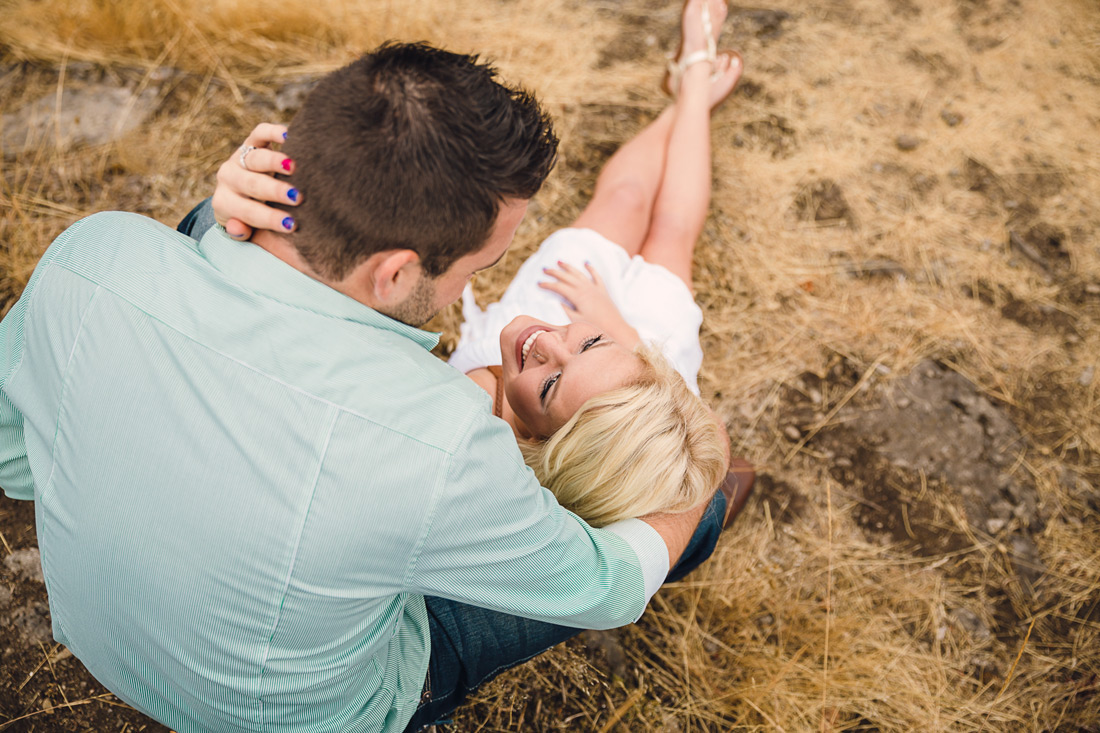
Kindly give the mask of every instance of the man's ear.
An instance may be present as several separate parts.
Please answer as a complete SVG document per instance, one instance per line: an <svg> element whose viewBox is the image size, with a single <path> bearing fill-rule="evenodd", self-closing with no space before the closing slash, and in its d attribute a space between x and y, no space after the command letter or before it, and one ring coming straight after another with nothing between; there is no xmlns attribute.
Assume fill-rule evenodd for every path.
<svg viewBox="0 0 1100 733"><path fill-rule="evenodd" d="M420 278L424 276L421 268L419 255L414 251L406 249L398 249L377 253L368 259L365 273L369 279L367 283L378 305L383 306L401 303L415 290Z"/></svg>

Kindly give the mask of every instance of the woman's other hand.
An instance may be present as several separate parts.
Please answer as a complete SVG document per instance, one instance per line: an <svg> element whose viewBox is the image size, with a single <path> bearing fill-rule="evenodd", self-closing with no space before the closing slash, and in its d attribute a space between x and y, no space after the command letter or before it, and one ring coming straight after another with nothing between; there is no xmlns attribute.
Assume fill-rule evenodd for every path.
<svg viewBox="0 0 1100 733"><path fill-rule="evenodd" d="M586 273L569 264L559 260L557 268L544 268L544 273L554 279L539 283L539 287L556 293L566 300L563 306L571 321L585 321L605 330L613 339L628 348L637 346L639 339L637 332L625 321L611 298L601 277L591 264L585 263Z"/></svg>
<svg viewBox="0 0 1100 733"><path fill-rule="evenodd" d="M294 219L285 212L266 205L268 201L294 206L301 202L301 193L291 185L274 177L274 173L291 174L294 170L294 162L284 154L271 149L270 145L284 142L288 130L285 126L261 122L250 134L243 144L220 166L216 177L217 183L212 202L215 217L233 239L245 240L251 237L253 228L271 230L282 233L293 231L295 227Z"/></svg>

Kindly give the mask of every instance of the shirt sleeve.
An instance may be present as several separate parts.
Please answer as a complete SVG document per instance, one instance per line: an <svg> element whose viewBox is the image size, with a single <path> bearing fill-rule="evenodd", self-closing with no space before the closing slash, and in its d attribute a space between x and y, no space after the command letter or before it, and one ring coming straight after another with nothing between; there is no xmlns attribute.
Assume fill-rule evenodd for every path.
<svg viewBox="0 0 1100 733"><path fill-rule="evenodd" d="M68 242L83 228L90 216L75 223L59 235L42 256L20 298L0 323L0 486L9 498L27 500L34 499L34 485L25 439L24 417L9 395L9 389L22 364L25 347L25 333L26 321L37 284L52 262L65 248Z"/></svg>
<svg viewBox="0 0 1100 733"><path fill-rule="evenodd" d="M10 499L34 500L33 480L25 443L23 416L7 394L8 386L21 365L24 347L24 329L26 314L38 276L45 267L45 257L19 299L0 324L0 486Z"/></svg>
<svg viewBox="0 0 1100 733"><path fill-rule="evenodd" d="M418 548L410 564L406 585L410 591L446 598L515 615L580 628L609 629L636 621L668 572L667 548L657 532L640 520L628 520L604 529L593 528L560 506L551 492L541 487L521 457L507 424L486 414L471 416L471 426L455 449L426 511Z"/></svg>

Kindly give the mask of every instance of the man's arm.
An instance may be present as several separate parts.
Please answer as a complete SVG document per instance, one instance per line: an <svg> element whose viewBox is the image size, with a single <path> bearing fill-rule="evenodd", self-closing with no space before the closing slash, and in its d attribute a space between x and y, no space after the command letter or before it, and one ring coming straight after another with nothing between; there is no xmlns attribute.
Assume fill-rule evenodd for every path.
<svg viewBox="0 0 1100 733"><path fill-rule="evenodd" d="M668 549L669 559L669 567L674 567L687 547L710 501L709 496L707 501L685 512L677 513L657 513L644 516L639 518L653 528L661 537Z"/></svg>
<svg viewBox="0 0 1100 733"><path fill-rule="evenodd" d="M22 358L23 348L24 321L28 302L31 296L32 286L28 285L23 295L0 324L0 485L7 496L14 499L33 500L34 496L33 478L31 472L25 444L23 416L8 396L7 389L11 379L18 369Z"/></svg>
<svg viewBox="0 0 1100 733"><path fill-rule="evenodd" d="M611 628L636 621L669 572L669 556L679 557L691 535L687 516L656 520L675 545L672 554L655 527L640 520L626 520L601 529L593 528L560 506L523 463L507 425L487 414L471 416L471 427L448 460L450 464L430 502L423 506L424 523L417 553L411 560L404 587L412 592L441 597L511 614L580 628Z"/></svg>

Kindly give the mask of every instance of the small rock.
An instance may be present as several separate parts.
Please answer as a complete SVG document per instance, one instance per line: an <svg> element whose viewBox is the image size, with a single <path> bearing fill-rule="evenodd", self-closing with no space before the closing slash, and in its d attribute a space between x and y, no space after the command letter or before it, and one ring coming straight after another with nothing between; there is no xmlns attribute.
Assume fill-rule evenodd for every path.
<svg viewBox="0 0 1100 733"><path fill-rule="evenodd" d="M1007 525L1007 521L1005 519L997 518L989 518L986 523L989 533L995 535L999 533Z"/></svg>
<svg viewBox="0 0 1100 733"><path fill-rule="evenodd" d="M976 639L981 640L988 639L991 635L989 628L976 613L966 608L957 608L950 611L949 616L962 628L969 633Z"/></svg>
<svg viewBox="0 0 1100 733"><path fill-rule="evenodd" d="M33 602L26 606L15 610L10 617L10 628L15 629L23 640L33 645L40 642L44 643L52 637L52 630L48 607L45 603Z"/></svg>
<svg viewBox="0 0 1100 733"><path fill-rule="evenodd" d="M1094 283L1088 283L1085 287L1085 291L1090 294L1095 295L1100 294L1100 284Z"/></svg>
<svg viewBox="0 0 1100 733"><path fill-rule="evenodd" d="M1095 369L1092 365L1084 369L1078 378L1078 382L1081 386L1088 387L1093 383Z"/></svg>
<svg viewBox="0 0 1100 733"><path fill-rule="evenodd" d="M4 561L5 566L18 577L28 580L33 580L44 583L40 554L38 548L28 548L12 552Z"/></svg>
<svg viewBox="0 0 1100 733"><path fill-rule="evenodd" d="M140 125L156 108L159 91L155 88L148 88L138 95L128 88L105 84L97 84L82 88L65 89L59 104L56 93L52 92L12 113L0 116L4 156L13 156L46 144L56 144L61 147L83 144L99 144L118 139Z"/></svg>
<svg viewBox="0 0 1100 733"><path fill-rule="evenodd" d="M896 139L896 145L899 150L908 152L916 149L922 142L914 136L906 134L901 134Z"/></svg>
<svg viewBox="0 0 1100 733"><path fill-rule="evenodd" d="M910 399L906 397L902 397L896 400L897 406L902 409L908 408L912 403Z"/></svg>
<svg viewBox="0 0 1100 733"><path fill-rule="evenodd" d="M604 651L610 670L613 674L625 679L627 674L627 666L625 652L621 644L616 630L589 630L582 632L582 637L588 646Z"/></svg>
<svg viewBox="0 0 1100 733"><path fill-rule="evenodd" d="M662 712L662 733L681 733L682 729L682 726L678 718L667 712Z"/></svg>
<svg viewBox="0 0 1100 733"><path fill-rule="evenodd" d="M1010 545L1010 555L1019 578L1025 590L1033 594L1037 591L1039 585L1046 571L1046 567L1035 544L1029 537L1018 534L1011 538Z"/></svg>
<svg viewBox="0 0 1100 733"><path fill-rule="evenodd" d="M802 435L800 430L796 426L792 425L789 425L784 428L783 432L789 439L793 441L797 441L801 439Z"/></svg>
<svg viewBox="0 0 1100 733"><path fill-rule="evenodd" d="M940 116L944 123L951 127L955 127L962 122L963 118L960 114L951 110L945 109L941 111Z"/></svg>
<svg viewBox="0 0 1100 733"><path fill-rule="evenodd" d="M294 112L298 110L319 79L317 75L308 74L284 84L275 97L275 107L280 113Z"/></svg>
<svg viewBox="0 0 1100 733"><path fill-rule="evenodd" d="M849 467L853 466L853 462L849 458L845 457L840 457L835 460L835 465L842 467Z"/></svg>

